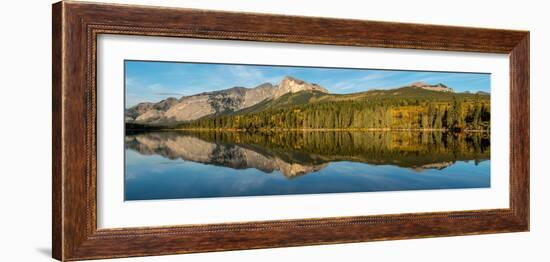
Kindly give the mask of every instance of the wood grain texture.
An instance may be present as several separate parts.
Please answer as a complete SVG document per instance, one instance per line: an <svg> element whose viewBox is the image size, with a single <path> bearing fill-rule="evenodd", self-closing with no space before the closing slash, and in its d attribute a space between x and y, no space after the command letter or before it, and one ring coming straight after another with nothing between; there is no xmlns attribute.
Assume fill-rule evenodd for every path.
<svg viewBox="0 0 550 262"><path fill-rule="evenodd" d="M510 206L516 213L516 217L521 218L527 229L529 226L529 212L530 208L529 199L530 180L529 175L530 118L529 99L530 72L529 41L529 32L525 36L510 53L510 98L511 106L510 113L511 117L510 126L511 124L510 133L511 140L510 145Z"/></svg>
<svg viewBox="0 0 550 262"><path fill-rule="evenodd" d="M62 136L62 130L61 126L62 122L62 112L61 105L62 98L61 91L62 87L61 83L62 69L62 43L63 43L61 30L62 26L61 9L61 4L53 5L52 12L52 88L52 175L52 251L52 256L57 258L62 256L62 231L63 215L61 211L63 202L62 197L63 192L62 187L62 152L61 148Z"/></svg>
<svg viewBox="0 0 550 262"><path fill-rule="evenodd" d="M53 180L53 257L62 261L75 260L244 249L430 237L524 231L529 230L529 32L520 31L382 22L210 11L201 10L71 2L60 2L53 5L53 44L52 49L53 75L52 162ZM192 225L140 228L97 229L96 172L96 42L99 34L117 34L296 43L433 50L502 53L510 55L511 119L510 208L506 209L309 219L240 223Z"/></svg>

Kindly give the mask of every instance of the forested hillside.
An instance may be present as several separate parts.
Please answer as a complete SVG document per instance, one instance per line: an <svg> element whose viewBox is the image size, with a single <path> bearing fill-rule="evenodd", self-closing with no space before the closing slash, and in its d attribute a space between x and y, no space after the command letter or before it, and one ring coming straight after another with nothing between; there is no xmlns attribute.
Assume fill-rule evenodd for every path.
<svg viewBox="0 0 550 262"><path fill-rule="evenodd" d="M324 93L315 91L305 91L294 93L289 93L274 100L267 100L249 108L227 114L207 117L177 125L176 128L185 129L189 128L255 130L329 129L432 129L456 131L488 131L490 127L490 95L483 93L474 94L432 91L410 86L397 89L387 90L374 90L360 93L341 95Z"/></svg>

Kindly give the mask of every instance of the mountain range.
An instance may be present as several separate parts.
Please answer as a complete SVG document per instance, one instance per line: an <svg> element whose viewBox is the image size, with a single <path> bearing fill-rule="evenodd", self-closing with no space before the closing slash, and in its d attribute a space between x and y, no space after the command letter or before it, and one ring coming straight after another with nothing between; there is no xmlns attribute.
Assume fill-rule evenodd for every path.
<svg viewBox="0 0 550 262"><path fill-rule="evenodd" d="M465 130L488 130L490 125L490 94L483 92L471 93L467 92L459 93L442 83L432 85L422 82L416 82L402 87L391 89L377 89L347 94L334 94L318 84L310 83L287 75L277 84L265 83L252 88L238 87L176 98L171 97L156 103L141 103L125 110L125 121L128 129L143 129L161 127L169 128L248 129L312 129L365 128Z"/></svg>
<svg viewBox="0 0 550 262"><path fill-rule="evenodd" d="M138 104L126 110L125 115L125 121L133 123L154 124L164 124L195 120L205 116L212 116L234 112L251 107L261 102L274 100L286 94L304 91L314 91L328 94L328 90L316 84L311 84L287 75L277 86L270 83L265 83L253 88L237 87L211 92L207 92L189 96L184 96L178 99L171 97L156 103L147 102Z"/></svg>

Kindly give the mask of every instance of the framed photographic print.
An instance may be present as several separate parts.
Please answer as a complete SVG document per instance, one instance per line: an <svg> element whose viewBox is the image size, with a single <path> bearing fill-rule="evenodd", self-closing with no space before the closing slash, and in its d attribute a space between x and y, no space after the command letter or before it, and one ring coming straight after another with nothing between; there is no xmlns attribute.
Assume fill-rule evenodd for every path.
<svg viewBox="0 0 550 262"><path fill-rule="evenodd" d="M59 260L76 260L400 239L524 231L529 231L529 32L507 30L242 13L63 1L53 4L53 257Z"/></svg>

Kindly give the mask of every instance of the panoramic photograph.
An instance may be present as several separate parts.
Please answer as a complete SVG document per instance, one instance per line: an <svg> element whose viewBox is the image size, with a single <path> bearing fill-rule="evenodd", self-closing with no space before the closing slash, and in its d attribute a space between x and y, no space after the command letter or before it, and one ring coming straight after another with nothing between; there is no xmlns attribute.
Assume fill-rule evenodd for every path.
<svg viewBox="0 0 550 262"><path fill-rule="evenodd" d="M344 193L419 190L488 188L490 184L491 75L484 73L473 73L314 67L146 61L126 60L124 64L125 110L125 158L124 201L144 200Z"/></svg>

